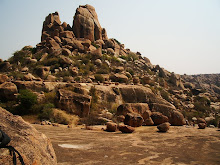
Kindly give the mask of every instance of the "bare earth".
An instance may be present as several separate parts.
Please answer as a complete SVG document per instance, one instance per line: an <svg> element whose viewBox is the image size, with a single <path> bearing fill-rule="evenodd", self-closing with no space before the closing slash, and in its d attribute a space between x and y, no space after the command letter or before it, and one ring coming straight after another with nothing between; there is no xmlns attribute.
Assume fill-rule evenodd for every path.
<svg viewBox="0 0 220 165"><path fill-rule="evenodd" d="M182 164L205 165L220 165L220 131L216 128L207 128L203 130L191 127L187 129L185 126L179 127L171 127L168 133L158 133L155 126L149 127L143 127L137 128L135 132L131 134L123 134L119 132L113 133L102 131L100 127L94 127L95 130L86 130L81 127L71 128L64 126L57 127L49 126L33 125L37 130L45 134L50 138L56 153L58 161L58 165L104 165L123 165L130 164L134 165L157 164L177 164L182 165Z"/></svg>

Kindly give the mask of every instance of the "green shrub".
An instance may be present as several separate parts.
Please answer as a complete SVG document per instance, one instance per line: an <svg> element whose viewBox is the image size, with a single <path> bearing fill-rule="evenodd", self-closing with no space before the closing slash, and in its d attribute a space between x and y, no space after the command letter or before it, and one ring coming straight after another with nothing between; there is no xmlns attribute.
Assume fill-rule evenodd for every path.
<svg viewBox="0 0 220 165"><path fill-rule="evenodd" d="M95 79L98 83L98 80L100 82L104 82L104 79L102 75L100 74L95 74Z"/></svg>
<svg viewBox="0 0 220 165"><path fill-rule="evenodd" d="M38 117L40 120L50 120L51 116L52 116L53 110L52 109L54 108L54 104L49 103L44 105L43 104L43 108L41 112Z"/></svg>
<svg viewBox="0 0 220 165"><path fill-rule="evenodd" d="M35 94L31 91L26 89L24 90L20 90L19 92L18 99L20 103L18 107L17 106L18 110L18 113L21 115L33 113L31 110L32 106L37 103L37 98L36 94Z"/></svg>

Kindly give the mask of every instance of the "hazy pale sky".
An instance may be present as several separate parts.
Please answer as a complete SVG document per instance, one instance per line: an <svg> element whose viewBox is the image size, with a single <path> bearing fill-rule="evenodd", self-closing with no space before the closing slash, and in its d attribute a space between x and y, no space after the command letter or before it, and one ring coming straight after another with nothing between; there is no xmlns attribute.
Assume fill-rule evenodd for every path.
<svg viewBox="0 0 220 165"><path fill-rule="evenodd" d="M148 57L154 65L158 64L168 70L179 74L220 73L220 0L130 0L61 0L0 0L0 19L2 22L0 26L0 58L7 59L16 51L27 45L35 46L40 41L43 22L46 16L50 13L57 11L59 12L61 21L69 23L72 27L73 18L76 8L80 5L90 4L95 7L101 26L106 28L107 32L109 38L115 38L125 45L126 48L130 48L134 52L139 51L144 56Z"/></svg>

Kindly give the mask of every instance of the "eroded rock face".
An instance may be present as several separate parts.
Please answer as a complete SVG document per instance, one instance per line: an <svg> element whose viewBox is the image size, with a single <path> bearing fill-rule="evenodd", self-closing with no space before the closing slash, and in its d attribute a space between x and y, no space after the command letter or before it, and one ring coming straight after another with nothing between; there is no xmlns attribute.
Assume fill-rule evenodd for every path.
<svg viewBox="0 0 220 165"><path fill-rule="evenodd" d="M96 13L95 8L89 5L84 5L86 6L79 6L79 8L77 8L74 18L73 25L73 31L76 37L79 38L83 38L88 39L91 41L102 39L102 35L105 40L107 38L107 34L106 34L105 30L102 29L100 24L98 20L98 17Z"/></svg>
<svg viewBox="0 0 220 165"><path fill-rule="evenodd" d="M1 108L0 109L0 129L4 131L11 138L11 142L9 144L19 151L22 156L24 160L24 163L28 165L56 165L57 163L56 156L51 143L49 139L43 134L38 132L36 129L29 124L24 121L21 117L12 115L12 114L5 110ZM0 149L0 164L9 165L13 164L12 161L12 157L7 151L9 150L5 149Z"/></svg>
<svg viewBox="0 0 220 165"><path fill-rule="evenodd" d="M81 117L85 117L88 116L89 112L90 112L91 96L87 95L80 94L69 91L63 89L59 89L57 93L57 105L59 108L64 110L70 113L77 115Z"/></svg>

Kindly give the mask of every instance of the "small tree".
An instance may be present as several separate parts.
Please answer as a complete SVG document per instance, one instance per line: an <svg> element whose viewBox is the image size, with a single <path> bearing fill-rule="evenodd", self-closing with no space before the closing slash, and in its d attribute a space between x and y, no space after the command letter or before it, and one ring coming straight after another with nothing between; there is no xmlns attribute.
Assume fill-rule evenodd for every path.
<svg viewBox="0 0 220 165"><path fill-rule="evenodd" d="M33 105L37 103L37 98L36 93L35 95L32 91L28 90L24 89L26 90L20 90L19 93L18 99L20 103L18 107L18 113L21 115L32 113L31 109Z"/></svg>

